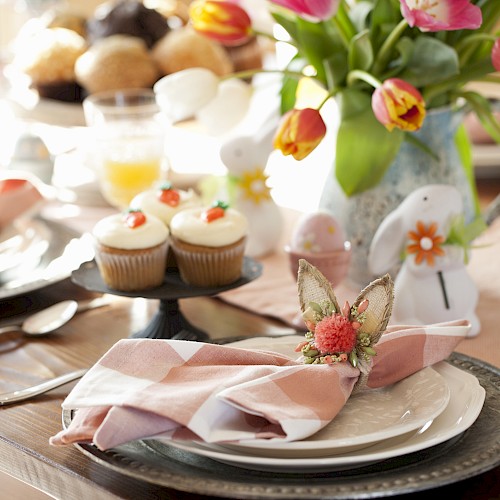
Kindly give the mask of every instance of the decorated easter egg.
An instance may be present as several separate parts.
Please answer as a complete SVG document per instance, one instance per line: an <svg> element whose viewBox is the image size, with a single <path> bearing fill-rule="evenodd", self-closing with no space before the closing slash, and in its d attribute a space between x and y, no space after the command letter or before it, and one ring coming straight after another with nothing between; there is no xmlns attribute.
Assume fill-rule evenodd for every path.
<svg viewBox="0 0 500 500"><path fill-rule="evenodd" d="M328 211L318 211L313 213L303 215L297 223L291 237L290 246L293 251L298 252L321 253L334 251L343 249L345 242L345 234L343 229L335 218Z"/></svg>

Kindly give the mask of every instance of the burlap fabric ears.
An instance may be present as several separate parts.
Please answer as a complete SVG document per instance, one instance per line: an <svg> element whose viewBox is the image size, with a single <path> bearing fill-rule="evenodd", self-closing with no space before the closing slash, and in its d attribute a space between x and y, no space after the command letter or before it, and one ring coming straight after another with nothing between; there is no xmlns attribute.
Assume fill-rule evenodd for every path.
<svg viewBox="0 0 500 500"><path fill-rule="evenodd" d="M360 370L360 376L354 388L353 392L360 390L366 384L372 363L371 357L376 351L374 347L386 329L391 316L394 299L394 285L391 277L387 274L373 281L361 291L351 306L346 302L341 308L331 284L318 269L302 258L299 262L298 277L298 292L301 310L304 315L314 304L316 312L312 314L318 322L326 316L333 315L345 316L355 326L359 322L360 326L356 328L356 344L351 352L345 353L351 363ZM306 335L310 344L307 348L314 347L314 332L309 331ZM322 352L317 356L318 361L325 358L321 354L339 354ZM314 319L312 323L306 321L306 325L314 330L315 323ZM363 309L362 314L358 314L358 309Z"/></svg>

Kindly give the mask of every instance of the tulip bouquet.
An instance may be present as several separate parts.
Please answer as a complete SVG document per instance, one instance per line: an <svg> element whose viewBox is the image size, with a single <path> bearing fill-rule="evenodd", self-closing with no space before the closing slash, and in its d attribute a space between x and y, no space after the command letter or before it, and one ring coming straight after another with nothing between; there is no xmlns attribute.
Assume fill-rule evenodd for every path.
<svg viewBox="0 0 500 500"><path fill-rule="evenodd" d="M495 142L500 142L500 126L492 113L490 100L466 86L471 82L486 81L500 84L500 45L497 31L500 17L500 0L270 0L268 4L272 17L288 34L287 42L295 47L295 55L286 67L278 69L283 75L281 90L281 111L283 115L274 140L275 147L298 160L305 158L322 140L326 133L326 125L321 112L322 105L330 98L337 100L340 117L335 156L335 173L340 186L348 196L370 189L379 182L397 154L403 141L407 140L426 150L412 133L420 129L429 109L449 106L473 110ZM236 1L212 0L196 0L191 4L190 15L193 28L210 38L227 45L239 44L260 33L253 29L251 17ZM324 90L324 100L316 107L295 108L300 80L307 77L316 80ZM216 100L218 86L227 82L228 76L220 78L203 72L205 80L195 93L189 92L189 102L198 104L208 105ZM169 75L162 84L162 90L180 104L178 89L182 81L192 80L193 72L188 69L185 75ZM231 77L249 77L249 71ZM467 141L466 135L461 133L461 141Z"/></svg>

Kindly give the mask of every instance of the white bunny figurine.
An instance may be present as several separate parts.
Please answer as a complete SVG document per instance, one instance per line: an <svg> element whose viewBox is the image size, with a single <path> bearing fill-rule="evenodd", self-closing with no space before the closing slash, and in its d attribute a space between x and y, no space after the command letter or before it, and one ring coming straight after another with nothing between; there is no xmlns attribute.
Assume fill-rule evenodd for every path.
<svg viewBox="0 0 500 500"><path fill-rule="evenodd" d="M220 153L221 160L227 168L229 177L233 180L235 185L233 207L245 215L249 224L249 231L246 249L246 254L252 257L258 257L263 256L273 251L279 243L283 228L283 218L280 210L272 198L269 188L266 184L267 177L264 171L270 154L273 150L272 142L279 118L272 116L255 135L240 135L229 139L221 146Z"/></svg>
<svg viewBox="0 0 500 500"><path fill-rule="evenodd" d="M434 184L421 187L408 195L402 203L383 220L375 233L369 250L368 265L371 272L378 275L384 273L400 261L403 251L406 255L395 281L395 299L392 318L395 323L404 324L429 324L458 319L467 319L472 325L468 336L476 336L480 329L480 324L475 312L478 299L477 288L467 272L464 261L464 249L458 245L444 244L454 218L463 214L463 203L460 193L454 186Z"/></svg>

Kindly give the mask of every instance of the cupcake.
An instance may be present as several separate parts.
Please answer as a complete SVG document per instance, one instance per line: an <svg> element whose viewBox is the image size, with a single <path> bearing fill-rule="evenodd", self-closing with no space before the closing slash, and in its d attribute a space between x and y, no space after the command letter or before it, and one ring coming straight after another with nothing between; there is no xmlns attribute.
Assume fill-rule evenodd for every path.
<svg viewBox="0 0 500 500"><path fill-rule="evenodd" d="M140 193L133 198L130 204L130 208L135 209L139 209L143 211L154 215L164 222L165 225L169 226L172 218L177 213L183 210L201 206L202 202L200 198L193 189L183 190L175 189L169 181L157 188L145 191Z"/></svg>
<svg viewBox="0 0 500 500"><path fill-rule="evenodd" d="M248 228L248 223L243 214L221 202L216 202L210 207L200 207L184 210L176 214L172 219L170 224L171 244L178 266L181 279L185 282L195 286L212 287L223 286L234 282L241 277L244 254Z"/></svg>
<svg viewBox="0 0 500 500"><path fill-rule="evenodd" d="M95 248L95 257L102 279L109 288L120 291L140 291L160 286L163 282L166 269L169 229L156 217L138 210L131 210L125 213L110 215L100 220L93 228L93 233Z"/></svg>
<svg viewBox="0 0 500 500"><path fill-rule="evenodd" d="M319 269L324 276L334 285L339 284L346 276L350 262L351 254L351 248L350 243L346 241L343 229L335 218L329 213L325 211L318 211L311 214L305 214L298 221L292 233L290 244L284 248L289 257L290 269L294 277L297 277L299 260L304 259Z"/></svg>

